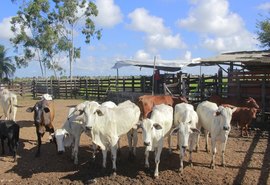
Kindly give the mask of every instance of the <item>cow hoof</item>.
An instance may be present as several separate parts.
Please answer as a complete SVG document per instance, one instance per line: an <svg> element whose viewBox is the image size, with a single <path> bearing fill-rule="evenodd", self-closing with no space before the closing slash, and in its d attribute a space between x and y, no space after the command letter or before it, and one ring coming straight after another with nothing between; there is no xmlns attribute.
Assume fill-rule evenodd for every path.
<svg viewBox="0 0 270 185"><path fill-rule="evenodd" d="M181 175L183 172L183 168L179 168L178 171Z"/></svg>
<svg viewBox="0 0 270 185"><path fill-rule="evenodd" d="M215 165L211 164L210 168L214 170L215 169Z"/></svg>
<svg viewBox="0 0 270 185"><path fill-rule="evenodd" d="M156 179L159 179L159 176L158 175L154 175L155 180Z"/></svg>
<svg viewBox="0 0 270 185"><path fill-rule="evenodd" d="M150 172L150 167L149 166L145 166L145 172Z"/></svg>
<svg viewBox="0 0 270 185"><path fill-rule="evenodd" d="M191 161L189 165L191 167L193 167L193 163Z"/></svg>
<svg viewBox="0 0 270 185"><path fill-rule="evenodd" d="M116 170L117 169L113 169L112 172L112 176L116 176L117 175Z"/></svg>
<svg viewBox="0 0 270 185"><path fill-rule="evenodd" d="M226 164L222 164L223 167L226 167Z"/></svg>

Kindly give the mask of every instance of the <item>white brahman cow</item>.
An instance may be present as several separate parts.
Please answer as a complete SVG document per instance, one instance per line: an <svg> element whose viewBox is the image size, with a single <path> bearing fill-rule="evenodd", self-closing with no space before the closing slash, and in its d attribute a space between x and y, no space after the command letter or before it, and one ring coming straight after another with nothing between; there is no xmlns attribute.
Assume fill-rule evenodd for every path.
<svg viewBox="0 0 270 185"><path fill-rule="evenodd" d="M129 156L129 160L133 160L136 156L136 148L138 140L137 128L132 128L129 132L128 130L127 136L128 140L129 152L128 158ZM130 106L132 102L130 101L125 101L123 102L118 104L118 107L121 107ZM120 145L118 142L118 147L119 149Z"/></svg>
<svg viewBox="0 0 270 185"><path fill-rule="evenodd" d="M116 107L116 104L110 101L104 103L100 105L100 104L94 101L88 102L90 101L86 101L84 102L79 104L75 107L74 108L70 108L69 111L68 118L64 124L61 129L57 129L55 135L56 140L57 144L58 153L60 154L64 152L66 147L72 146L72 159L74 159L74 164L78 164L78 151L80 140L81 135L85 130L85 118L83 115L79 114L74 114L75 110L78 109L80 110L85 108L86 105L95 109L95 107L106 106L112 108L112 107ZM95 154L96 148L95 144L93 144L93 158L95 158ZM90 136L88 132L84 132L89 136Z"/></svg>
<svg viewBox="0 0 270 185"><path fill-rule="evenodd" d="M222 154L222 166L226 167L225 166L225 157L224 155L227 141L229 133L231 129L231 125L230 124L232 116L232 114L236 109L237 108L230 109L232 108L220 106L218 107L216 103L214 103L207 101L203 101L205 102L200 103L197 108L196 110L199 118L198 127L196 128L200 129L202 126L205 130L206 144L206 149L208 153L208 136L210 131L211 136L212 158L210 166L213 169L215 169L215 155L217 151L216 148L216 142L219 141L221 142Z"/></svg>
<svg viewBox="0 0 270 185"><path fill-rule="evenodd" d="M94 112L93 108L91 111L89 106L86 106L83 111L86 118L86 129L90 131L92 139L92 142L101 147L103 158L103 165L102 163L103 168L106 168L106 164L107 152L110 148L112 157L112 164L113 174L117 174L116 173L117 144L120 136L129 132L132 128L136 128L136 124L139 122L140 111L139 107L135 104L129 101L125 106L118 106L114 108L110 108L103 106L98 107Z"/></svg>
<svg viewBox="0 0 270 185"><path fill-rule="evenodd" d="M153 108L150 119L149 118L143 119L141 124L138 126L142 128L142 129L144 145L146 146L145 153L145 167L149 169L149 160L148 162L149 155L149 151L155 151L155 163L156 165L154 175L157 178L159 174L159 169L158 171L160 160L160 156L162 151L164 138L168 135L170 134L170 132L173 122L173 109L171 106L163 104L159 104L161 105L155 105ZM170 140L169 143L170 145Z"/></svg>
<svg viewBox="0 0 270 185"><path fill-rule="evenodd" d="M11 92L7 89L4 89L0 91L0 98L1 106L2 106L6 121L7 120L11 120L16 121L17 103L17 95Z"/></svg>
<svg viewBox="0 0 270 185"><path fill-rule="evenodd" d="M197 128L198 120L198 116L195 110L194 109L193 105L186 103L180 103L175 106L174 115L174 129L172 132L178 131L178 144L180 152L179 151L180 164L179 171L182 172L183 170L183 159L185 155L186 148L189 147L189 162L191 167L192 165L192 153L197 141L198 136L200 132Z"/></svg>

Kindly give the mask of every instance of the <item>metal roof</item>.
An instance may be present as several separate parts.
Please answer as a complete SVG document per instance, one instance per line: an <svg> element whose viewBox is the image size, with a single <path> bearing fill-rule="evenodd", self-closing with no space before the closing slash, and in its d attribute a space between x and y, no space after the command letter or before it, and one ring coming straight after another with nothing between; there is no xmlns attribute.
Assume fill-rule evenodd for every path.
<svg viewBox="0 0 270 185"><path fill-rule="evenodd" d="M152 60L122 60L116 61L115 65L112 68L116 69L127 66L136 66L140 67L153 68L165 71L175 72L180 70L184 67L190 65L188 64L194 63L192 64L198 63L199 59L185 60L164 60L156 59L156 61Z"/></svg>
<svg viewBox="0 0 270 185"><path fill-rule="evenodd" d="M245 51L233 52L223 53L217 56L206 58L201 59L200 61L200 65L208 66L211 65L217 65L221 64L230 65L232 62L234 66L235 65L241 66L247 69L252 70L256 70L261 69L266 67L268 70L270 66L270 50L265 50L261 51Z"/></svg>

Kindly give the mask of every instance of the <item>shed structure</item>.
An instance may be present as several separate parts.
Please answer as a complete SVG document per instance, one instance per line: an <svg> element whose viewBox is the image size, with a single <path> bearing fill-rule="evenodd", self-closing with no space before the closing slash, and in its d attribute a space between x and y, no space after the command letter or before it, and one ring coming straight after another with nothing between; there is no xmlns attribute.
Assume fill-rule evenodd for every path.
<svg viewBox="0 0 270 185"><path fill-rule="evenodd" d="M263 116L270 114L270 50L265 50L261 51L247 51L224 53L214 57L202 59L200 62L200 65L205 66L216 65L220 66L223 70L227 72L228 77L227 90L226 94L220 94L223 96L234 98L241 98L252 97L256 99L260 106L262 110ZM229 67L227 70L222 67L224 65L228 65Z"/></svg>

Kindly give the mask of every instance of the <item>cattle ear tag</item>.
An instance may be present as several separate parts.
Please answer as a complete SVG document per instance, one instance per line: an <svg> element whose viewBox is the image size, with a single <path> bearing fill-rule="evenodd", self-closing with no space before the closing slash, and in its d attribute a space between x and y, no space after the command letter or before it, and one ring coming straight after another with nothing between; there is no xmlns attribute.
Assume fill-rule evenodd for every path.
<svg viewBox="0 0 270 185"><path fill-rule="evenodd" d="M104 115L101 110L98 109L98 111L97 109L95 113L99 114L97 115L99 116L103 116Z"/></svg>
<svg viewBox="0 0 270 185"><path fill-rule="evenodd" d="M28 107L26 110L26 112L33 112L33 108L32 107Z"/></svg>
<svg viewBox="0 0 270 185"><path fill-rule="evenodd" d="M156 123L153 124L153 125L155 129L159 130L163 128L162 127L160 124Z"/></svg>

